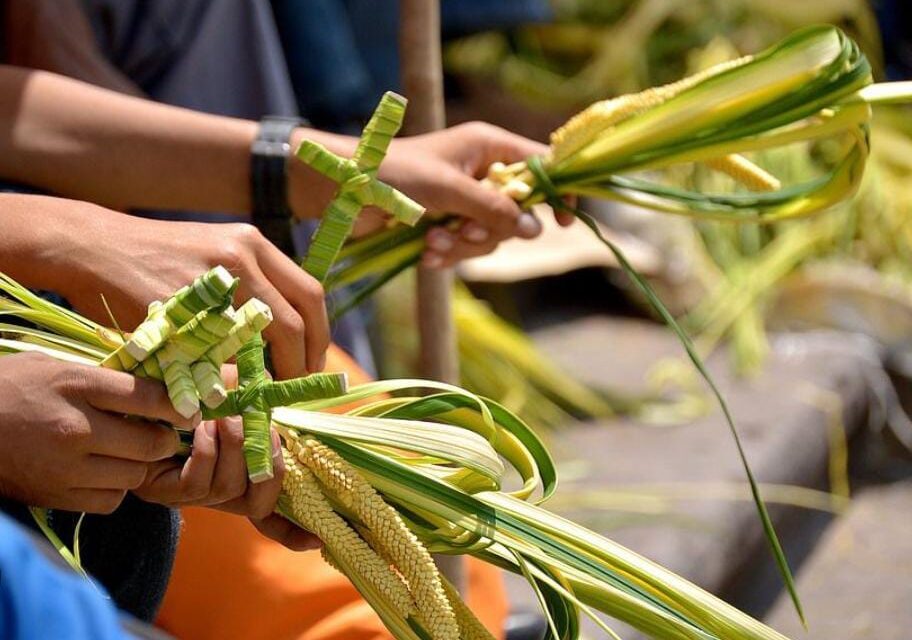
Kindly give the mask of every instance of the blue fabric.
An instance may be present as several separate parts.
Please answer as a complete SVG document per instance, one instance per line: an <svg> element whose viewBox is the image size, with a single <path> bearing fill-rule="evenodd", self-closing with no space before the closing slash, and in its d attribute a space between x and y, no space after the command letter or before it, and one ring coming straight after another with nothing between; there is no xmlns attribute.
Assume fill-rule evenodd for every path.
<svg viewBox="0 0 912 640"><path fill-rule="evenodd" d="M398 0L271 0L292 81L302 114L319 127L354 132L358 122L368 118L383 92L399 88L398 31ZM443 0L441 7L441 22L444 37L486 30L512 27L520 24L550 20L553 15L547 0Z"/></svg>
<svg viewBox="0 0 912 640"><path fill-rule="evenodd" d="M111 640L129 637L121 628L116 610L104 591L70 570L52 564L18 525L0 513L0 636L6 640L37 640L49 638L75 640Z"/></svg>
<svg viewBox="0 0 912 640"><path fill-rule="evenodd" d="M375 97L369 69L361 57L345 6L338 0L309 0L305 3L295 0L273 0L272 5L276 23L290 73L298 106L304 116L316 126L338 129L340 124L358 120L371 111Z"/></svg>
<svg viewBox="0 0 912 640"><path fill-rule="evenodd" d="M550 3L546 0L501 0L495 3L488 0L443 0L441 7L441 16L442 28L445 36L451 36L455 34L511 28L522 24L546 22L555 18Z"/></svg>
<svg viewBox="0 0 912 640"><path fill-rule="evenodd" d="M129 493L121 506L111 515L86 514L80 532L81 555L83 567L104 586L118 608L143 621L153 621L165 593L176 553L180 524L178 511L144 502ZM71 544L80 514L52 509L49 515L49 525L66 544ZM40 532L25 505L0 497L0 513L18 522L22 527Z"/></svg>

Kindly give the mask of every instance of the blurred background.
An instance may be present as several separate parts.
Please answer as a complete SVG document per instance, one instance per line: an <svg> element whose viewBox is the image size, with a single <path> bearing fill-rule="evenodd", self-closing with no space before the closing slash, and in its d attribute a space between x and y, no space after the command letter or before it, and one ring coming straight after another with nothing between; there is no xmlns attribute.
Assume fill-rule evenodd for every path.
<svg viewBox="0 0 912 640"><path fill-rule="evenodd" d="M595 213L693 337L727 395L785 542L809 614L806 633L789 610L762 546L724 424L687 365L674 338L658 324L611 260L585 235L549 226L541 243L508 243L492 256L467 263L460 272L468 287L457 302L463 382L487 393L501 388L501 399L546 431L562 458L563 501L551 505L720 594L793 638L907 638L912 590L912 483L912 422L912 175L912 110L877 107L871 137L872 154L861 190L852 202L807 220L740 226L677 219L614 203L583 201L582 209ZM912 5L902 1L830 0L797 2L785 0L554 0L550 2L500 2L486 15L484 3L444 2L448 113L451 121L486 120L542 141L571 115L592 102L673 81L717 63L763 49L803 25L837 24L861 44L879 79L912 79ZM803 145L761 156L758 162L792 179L810 176L830 151L823 145ZM383 331L379 343L383 369L397 376L413 367L414 341L404 332ZM394 314L412 287L402 284L379 302L380 326L408 323ZM527 352L499 332L521 327L545 363L516 355ZM687 169L678 179L710 189L721 179Z"/></svg>

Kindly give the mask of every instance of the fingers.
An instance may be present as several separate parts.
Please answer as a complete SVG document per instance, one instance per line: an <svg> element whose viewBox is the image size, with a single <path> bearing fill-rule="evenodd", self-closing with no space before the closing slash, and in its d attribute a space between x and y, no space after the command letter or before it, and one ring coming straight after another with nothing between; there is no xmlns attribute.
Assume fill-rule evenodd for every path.
<svg viewBox="0 0 912 640"><path fill-rule="evenodd" d="M459 234L460 238L468 242L475 243L482 243L488 241L490 237L490 233L486 228L474 221L468 221L459 228Z"/></svg>
<svg viewBox="0 0 912 640"><path fill-rule="evenodd" d="M323 288L318 281L289 259L269 242L262 246L260 261L263 271L279 292L291 305L303 320L306 351L305 365L308 373L322 370L325 360L325 354L330 342L330 327L326 308Z"/></svg>
<svg viewBox="0 0 912 640"><path fill-rule="evenodd" d="M565 227L573 223L576 219L575 215L569 211L563 211L555 209L554 213L556 221L560 226ZM563 201L569 208L574 209L578 206L578 201L576 197L571 195L567 195L562 198Z"/></svg>
<svg viewBox="0 0 912 640"><path fill-rule="evenodd" d="M180 481L180 475L184 465L180 462L175 460L169 460L150 464L144 482L132 491L135 495L145 501L178 508L183 502L179 487Z"/></svg>
<svg viewBox="0 0 912 640"><path fill-rule="evenodd" d="M145 463L97 455L90 455L85 463L86 469L79 476L87 479L88 483L85 489L110 489L123 491L135 489L141 486L145 479L148 467Z"/></svg>
<svg viewBox="0 0 912 640"><path fill-rule="evenodd" d="M271 479L257 483L247 483L244 495L239 498L221 503L218 508L225 511L248 516L254 519L262 519L268 517L275 509L276 503L281 492L285 470L283 457L281 451L281 443L277 432L272 430L273 469L274 475Z"/></svg>
<svg viewBox="0 0 912 640"><path fill-rule="evenodd" d="M90 409L87 417L92 427L93 436L90 453L111 458L118 458L126 461L151 462L168 459L176 454L180 443L177 432L165 426L141 420L121 417Z"/></svg>
<svg viewBox="0 0 912 640"><path fill-rule="evenodd" d="M231 363L221 365L221 374L224 384L227 389L236 389L238 385L238 378L237 365Z"/></svg>
<svg viewBox="0 0 912 640"><path fill-rule="evenodd" d="M490 253L496 249L502 238L491 234L485 227L474 221L467 221L456 229L441 227L435 227L429 230L426 236L426 249L421 263L426 267L435 268L449 267L462 260ZM541 224L531 213L522 213L518 226L523 229L522 237L535 237L541 232Z"/></svg>
<svg viewBox="0 0 912 640"><path fill-rule="evenodd" d="M211 485L207 494L204 499L205 504L217 504L231 500L243 495L247 489L247 471L243 448L244 438L243 427L241 419L235 416L216 421L218 448L218 456Z"/></svg>
<svg viewBox="0 0 912 640"><path fill-rule="evenodd" d="M384 211L376 207L371 206L364 208L356 220L352 232L352 238L360 238L385 228L388 224L390 219L390 215Z"/></svg>
<svg viewBox="0 0 912 640"><path fill-rule="evenodd" d="M192 454L183 465L176 477L171 475L172 482L176 480L175 484L171 485L175 502L187 503L202 500L209 494L219 454L219 447L216 422L208 421L203 423L194 435Z"/></svg>
<svg viewBox="0 0 912 640"><path fill-rule="evenodd" d="M557 222L560 226L565 227L571 225L576 219L574 215L570 213L564 212L555 212L555 218Z"/></svg>
<svg viewBox="0 0 912 640"><path fill-rule="evenodd" d="M459 230L453 232L441 227L430 229L427 235L427 248L422 257L422 265L431 268L443 268L453 266L458 261L490 253L495 250L501 240L485 234L482 241L475 241L467 240Z"/></svg>
<svg viewBox="0 0 912 640"><path fill-rule="evenodd" d="M244 441L243 424L239 418L231 417L220 420L204 422L195 432L191 457L183 464L169 461L152 465L146 480L134 493L146 500L174 506L183 505L215 506L223 510L250 516L264 517L272 513L281 490L284 468L277 434L273 433L273 454L274 478L254 485L248 482L247 471L243 448Z"/></svg>
<svg viewBox="0 0 912 640"><path fill-rule="evenodd" d="M424 265L430 267L448 267L459 260L484 254L494 250L499 242L510 237L532 239L541 234L542 226L532 213L522 211L517 203L507 195L481 183L479 179L485 177L492 162L512 163L548 152L546 146L491 125L476 122L458 126L443 133L460 144L450 145L457 150L449 153L450 166L456 170L450 175L440 176L438 171L432 178L438 186L434 191L435 207L461 216L467 220L458 232L428 234L428 249L422 259ZM556 217L560 225L572 223L573 217L561 213Z"/></svg>
<svg viewBox="0 0 912 640"><path fill-rule="evenodd" d="M329 341L329 325L322 288L319 283L278 250L250 224L231 225L228 239L222 249L222 262L238 273L241 279L239 300L255 296L271 307L274 319L264 333L272 348L273 363L279 378L297 377L319 369Z"/></svg>
<svg viewBox="0 0 912 640"><path fill-rule="evenodd" d="M485 177L489 165L498 161L508 164L525 160L530 157L547 153L548 149L546 145L529 139L496 126L485 123L472 123L468 126L474 126L477 131L476 135L482 139L484 154L483 166L474 177L479 178Z"/></svg>
<svg viewBox="0 0 912 640"><path fill-rule="evenodd" d="M441 266L443 257L452 251L457 241L457 235L444 227L432 227L427 233L425 237L426 243L426 249L424 259L425 266L429 266L434 267ZM427 264L427 259L432 256L437 256L439 264Z"/></svg>
<svg viewBox="0 0 912 640"><path fill-rule="evenodd" d="M273 320L263 333L270 345L272 361L279 378L294 378L307 374L307 364L304 321L300 314L268 280L257 266L249 266L245 286L243 276L241 289L243 296L257 297L268 305L272 312Z"/></svg>
<svg viewBox="0 0 912 640"><path fill-rule="evenodd" d="M508 164L524 160L532 156L545 154L548 150L547 146L488 123L475 121L461 124L445 130L440 134L448 137L452 144L448 145L450 158L457 161L467 173L478 179L485 177L491 164L498 161Z"/></svg>
<svg viewBox="0 0 912 640"><path fill-rule="evenodd" d="M99 367L95 367L87 370L84 377L85 383L81 393L86 401L96 409L124 415L130 415L165 421L176 426L192 429L200 422L199 414L187 420L175 410L168 396L165 386L156 381L138 378L128 374Z"/></svg>
<svg viewBox="0 0 912 640"><path fill-rule="evenodd" d="M271 515L262 519L250 519L251 523L264 535L295 551L305 551L320 548L323 544L315 535L302 529L279 515Z"/></svg>
<svg viewBox="0 0 912 640"><path fill-rule="evenodd" d="M485 228L493 235L504 238L529 232L520 226L520 218L523 213L517 203L506 195L483 185L471 177L455 170L439 180L439 188L435 194L436 206L442 211L453 213L473 220Z"/></svg>
<svg viewBox="0 0 912 640"><path fill-rule="evenodd" d="M111 513L119 507L126 495L126 491L115 489L70 489L60 504L54 505L55 508L73 511L106 515Z"/></svg>
<svg viewBox="0 0 912 640"><path fill-rule="evenodd" d="M245 497L246 508L245 513L250 517L260 519L266 518L273 513L277 501L281 492L285 470L283 457L281 451L281 443L277 432L272 429L273 471L275 475L271 479L254 484L249 484Z"/></svg>
<svg viewBox="0 0 912 640"><path fill-rule="evenodd" d="M481 233L476 229L483 228L493 237L504 239L515 236L527 239L537 237L541 231L541 225L531 213L522 211L518 203L504 193L491 188L472 178L457 171L440 180L440 186L435 195L435 205L441 210L468 218L465 233L478 237ZM469 220L475 224L469 226Z"/></svg>
<svg viewBox="0 0 912 640"><path fill-rule="evenodd" d="M133 492L141 498L148 501L173 506L203 501L209 494L215 472L219 449L217 438L217 427L215 421L205 421L194 433L192 455L183 463L169 460L151 464L145 482Z"/></svg>

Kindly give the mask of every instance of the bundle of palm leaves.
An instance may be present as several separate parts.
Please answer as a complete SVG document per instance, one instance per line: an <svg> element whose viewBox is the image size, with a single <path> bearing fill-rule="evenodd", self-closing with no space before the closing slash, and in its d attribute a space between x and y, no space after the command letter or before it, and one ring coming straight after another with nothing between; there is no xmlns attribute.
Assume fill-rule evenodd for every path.
<svg viewBox="0 0 912 640"><path fill-rule="evenodd" d="M550 153L508 166L494 164L486 181L526 206L546 201L559 209L567 209L560 196L579 195L610 199L658 211L702 219L736 222L768 222L805 216L835 206L857 192L869 152L869 130L872 104L908 101L912 96L912 83L872 84L871 67L854 42L833 26L805 28L759 54L725 62L671 84L593 104L552 134ZM339 305L337 315L349 309L401 271L416 263L423 249L423 234L429 226L449 221L423 219L411 227L397 226L342 247L324 276L328 290L355 284L360 292ZM789 183L761 168L745 155L809 143L830 145L831 160L822 171ZM676 179L681 167L698 166L733 179L721 190L681 186ZM584 212L573 210L586 223L594 226Z"/></svg>
<svg viewBox="0 0 912 640"><path fill-rule="evenodd" d="M282 383L270 397L268 416L281 434L287 471L276 512L323 537L325 557L350 578L397 638L405 640L490 637L431 562L429 552L472 555L525 576L540 598L553 638L578 638L580 612L592 617L610 635L614 635L597 611L620 619L659 639L783 640L779 634L659 566L539 506L556 490L557 476L550 455L535 434L514 415L496 403L453 386L421 380L396 380L371 383L348 389L338 384L311 384L304 378ZM0 312L28 324L0 324L0 356L33 352L97 367L134 337L101 326L39 298L0 273ZM254 337L243 346L238 363L241 391L229 393L210 415L234 414L264 390L262 347ZM324 409L365 400L358 408L341 415L325 413ZM507 470L519 477L518 486L507 488ZM282 393L289 388L319 390L315 393ZM432 396L412 396L415 389L432 390ZM293 404L282 407L283 397Z"/></svg>

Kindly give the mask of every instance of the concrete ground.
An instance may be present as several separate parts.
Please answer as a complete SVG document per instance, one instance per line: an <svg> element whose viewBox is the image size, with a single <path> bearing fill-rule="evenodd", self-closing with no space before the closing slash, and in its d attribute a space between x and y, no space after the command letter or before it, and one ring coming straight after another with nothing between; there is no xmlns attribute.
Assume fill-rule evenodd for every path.
<svg viewBox="0 0 912 640"><path fill-rule="evenodd" d="M745 492L746 484L733 442L720 413L715 410L686 426L648 426L626 419L571 425L555 434L551 443L561 462L563 483L552 509L566 514L714 592L756 616L764 617L782 591L752 503L744 499L718 499L718 493ZM761 483L828 489L832 443L852 439L866 424L870 398L859 359L849 351L809 348L774 354L761 374L746 381L731 374L724 357L714 358L709 365L733 413L754 472ZM646 321L590 316L535 330L533 336L540 347L560 364L593 385L636 392L643 389L644 376L659 359L683 353L674 338L664 328ZM827 592L826 579L817 583L818 564L839 563L835 560L819 559L821 534L834 535L829 512L774 505L771 511L791 563L808 591L809 610L823 618L831 618L825 613L817 614L817 592ZM771 619L777 627L797 638L794 613L780 600ZM534 598L521 579L510 578L511 597L518 608L536 608ZM909 638L897 635L847 635L830 630L812 638ZM879 579L879 565L872 556L866 579L873 587ZM870 509L858 503L838 523L850 528L857 509ZM655 499L672 491L688 496L688 500L667 502ZM896 607L889 610L910 629L912 608L902 617ZM588 637L603 637L603 633L588 622L584 627ZM644 495L628 493L645 485L661 485ZM877 605L856 620L877 617ZM624 638L637 637L634 633L614 625ZM886 554L888 539L878 540L876 546ZM902 529L902 515L894 517L896 531ZM848 583L841 588L847 601L850 596ZM906 574L905 596L912 583ZM901 497L889 503L899 508Z"/></svg>
<svg viewBox="0 0 912 640"><path fill-rule="evenodd" d="M912 505L912 481L864 489L855 497L848 512L828 529L798 576L798 587L804 603L808 625L807 632L801 627L785 602L779 600L767 620L771 626L792 638L806 638L810 640L908 640L912 635Z"/></svg>

